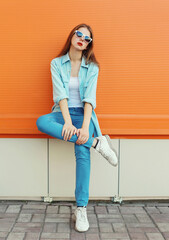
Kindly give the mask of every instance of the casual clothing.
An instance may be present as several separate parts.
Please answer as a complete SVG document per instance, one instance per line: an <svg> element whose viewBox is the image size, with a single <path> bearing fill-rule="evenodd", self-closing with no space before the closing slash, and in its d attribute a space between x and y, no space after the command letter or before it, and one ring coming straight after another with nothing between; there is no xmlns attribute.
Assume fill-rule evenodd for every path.
<svg viewBox="0 0 169 240"><path fill-rule="evenodd" d="M76 160L76 184L75 195L77 206L85 206L88 204L89 192L90 169L90 149L93 143L94 139L92 136L94 132L94 126L92 121L90 121L89 128L89 138L87 142L83 144L79 145L74 142L76 142L78 138L76 134L72 135L71 139L66 141L75 143L74 145L74 149ZM53 112L39 117L36 122L37 128L38 126L39 131L43 132L58 139L59 139L63 140L62 131L63 126L64 124L64 120L62 114L62 112ZM84 109L79 107L73 107L68 109L72 120L72 124L78 129L81 128L83 121L84 113Z"/></svg>
<svg viewBox="0 0 169 240"><path fill-rule="evenodd" d="M74 147L76 162L76 183L75 194L77 206L85 206L88 204L89 192L90 166L90 149L92 146L95 137L102 136L97 117L94 111L96 107L96 91L98 74L99 70L97 66L93 63L85 65L85 59L83 56L80 69L78 77L74 77L70 76L71 70L71 64L68 52L64 56L56 58L51 61L51 72L53 88L53 96L54 104L52 108L52 112L48 114L40 116L37 120L36 124L39 130L49 135L59 139L63 139L62 132L63 126L65 122L59 105L59 101L67 97L69 111L72 123L77 129L81 128L83 123L84 117L84 106L85 102L89 102L92 106L92 115L90 120L89 129L89 138L87 142L83 144L75 144L78 138L76 134L72 136L70 140L66 140L74 143Z"/></svg>
<svg viewBox="0 0 169 240"><path fill-rule="evenodd" d="M93 122L94 126L94 137L101 136L102 136L101 130L99 124L96 114L94 110L96 107L96 92L99 69L97 65L93 63L87 64L85 64L85 58L83 55L78 77L79 81L79 88L80 98L84 108L85 101L86 102L91 103L92 107L92 114L91 118ZM71 64L70 59L68 51L66 54L60 57L54 58L51 62L51 73L53 88L53 98L54 104L52 107L52 112L56 112L60 111L59 101L67 97L68 103L69 106L70 97L69 94L69 85L71 70Z"/></svg>
<svg viewBox="0 0 169 240"><path fill-rule="evenodd" d="M81 101L80 96L79 85L79 81L78 77L72 77L71 75L69 83L69 96L68 107L83 107L83 103Z"/></svg>

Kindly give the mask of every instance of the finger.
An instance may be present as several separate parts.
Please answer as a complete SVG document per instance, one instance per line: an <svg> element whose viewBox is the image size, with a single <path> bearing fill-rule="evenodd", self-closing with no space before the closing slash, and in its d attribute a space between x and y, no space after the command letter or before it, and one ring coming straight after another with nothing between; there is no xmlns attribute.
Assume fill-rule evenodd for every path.
<svg viewBox="0 0 169 240"><path fill-rule="evenodd" d="M83 138L81 137L80 136L78 140L80 145L81 144L83 143Z"/></svg>
<svg viewBox="0 0 169 240"><path fill-rule="evenodd" d="M80 134L80 130L78 129L77 135L79 138Z"/></svg>
<svg viewBox="0 0 169 240"><path fill-rule="evenodd" d="M70 132L70 130L67 130L66 141L68 140Z"/></svg>
<svg viewBox="0 0 169 240"><path fill-rule="evenodd" d="M79 138L76 142L76 144L80 144Z"/></svg>
<svg viewBox="0 0 169 240"><path fill-rule="evenodd" d="M70 130L69 140L70 140L73 134L74 130L72 130L71 132Z"/></svg>
<svg viewBox="0 0 169 240"><path fill-rule="evenodd" d="M66 128L65 130L64 128L63 133L62 135L64 140L65 140L65 132Z"/></svg>
<svg viewBox="0 0 169 240"><path fill-rule="evenodd" d="M88 138L84 138L83 144L87 142L88 140Z"/></svg>
<svg viewBox="0 0 169 240"><path fill-rule="evenodd" d="M64 134L64 130L65 130L63 126L62 131L62 137Z"/></svg>
<svg viewBox="0 0 169 240"><path fill-rule="evenodd" d="M67 129L65 129L64 138L65 142L67 138Z"/></svg>
<svg viewBox="0 0 169 240"><path fill-rule="evenodd" d="M85 140L85 138L82 138L81 143L82 144L84 144Z"/></svg>

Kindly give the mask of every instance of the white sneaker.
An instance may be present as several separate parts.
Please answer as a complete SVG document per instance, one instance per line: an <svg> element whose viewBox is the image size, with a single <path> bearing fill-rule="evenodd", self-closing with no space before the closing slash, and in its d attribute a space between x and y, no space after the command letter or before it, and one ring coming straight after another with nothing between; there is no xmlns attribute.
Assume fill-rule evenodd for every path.
<svg viewBox="0 0 169 240"><path fill-rule="evenodd" d="M97 151L105 158L106 158L111 165L116 166L118 165L118 160L116 151L113 149L110 137L107 135L103 136L95 137L100 140L99 141L96 147L96 148L97 149L93 148Z"/></svg>
<svg viewBox="0 0 169 240"><path fill-rule="evenodd" d="M85 207L77 207L75 210L75 211L72 217L74 221L76 221L75 225L75 229L80 232L84 232L88 230L89 228L89 224L87 216L87 212Z"/></svg>

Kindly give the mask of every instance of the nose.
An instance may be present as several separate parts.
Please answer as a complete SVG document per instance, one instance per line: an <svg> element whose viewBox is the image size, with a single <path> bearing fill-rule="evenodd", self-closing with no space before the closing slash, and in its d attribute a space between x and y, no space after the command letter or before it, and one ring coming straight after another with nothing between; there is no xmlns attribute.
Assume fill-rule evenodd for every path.
<svg viewBox="0 0 169 240"><path fill-rule="evenodd" d="M81 36L81 39L84 40L84 36Z"/></svg>

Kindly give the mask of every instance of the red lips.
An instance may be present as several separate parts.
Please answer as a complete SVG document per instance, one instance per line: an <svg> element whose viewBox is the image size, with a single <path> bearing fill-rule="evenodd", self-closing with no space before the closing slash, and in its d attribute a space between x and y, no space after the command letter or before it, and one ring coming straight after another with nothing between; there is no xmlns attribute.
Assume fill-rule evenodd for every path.
<svg viewBox="0 0 169 240"><path fill-rule="evenodd" d="M80 42L76 43L80 46L84 45Z"/></svg>

